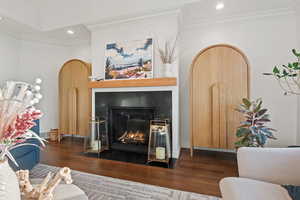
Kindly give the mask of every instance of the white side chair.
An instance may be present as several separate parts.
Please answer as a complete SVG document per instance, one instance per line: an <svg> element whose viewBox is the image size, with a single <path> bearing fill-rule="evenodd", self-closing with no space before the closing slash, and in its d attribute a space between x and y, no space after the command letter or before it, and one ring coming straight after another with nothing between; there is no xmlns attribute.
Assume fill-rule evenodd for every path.
<svg viewBox="0 0 300 200"><path fill-rule="evenodd" d="M232 177L221 179L220 186L223 200L291 200L291 199L286 189L285 189L280 185L293 185L300 186L300 148L240 148L237 153L239 177Z"/></svg>

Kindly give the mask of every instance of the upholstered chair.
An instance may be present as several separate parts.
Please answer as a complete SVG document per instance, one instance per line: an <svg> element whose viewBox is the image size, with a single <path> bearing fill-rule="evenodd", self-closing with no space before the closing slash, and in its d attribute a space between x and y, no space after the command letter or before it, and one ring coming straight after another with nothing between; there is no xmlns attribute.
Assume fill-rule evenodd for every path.
<svg viewBox="0 0 300 200"><path fill-rule="evenodd" d="M300 148L240 148L237 153L239 177L233 177L225 178L219 182L223 200L291 200L291 199L286 189L280 185L293 185L300 186Z"/></svg>

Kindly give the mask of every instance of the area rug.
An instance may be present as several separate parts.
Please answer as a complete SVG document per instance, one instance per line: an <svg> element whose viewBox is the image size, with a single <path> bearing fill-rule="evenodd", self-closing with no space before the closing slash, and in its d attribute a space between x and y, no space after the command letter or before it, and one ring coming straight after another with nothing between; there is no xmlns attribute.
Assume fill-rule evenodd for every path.
<svg viewBox="0 0 300 200"><path fill-rule="evenodd" d="M220 200L216 197L187 192L165 188L156 186L118 179L96 175L73 170L72 171L72 177L74 181L74 184L81 188L85 192L89 198L89 200ZM30 173L30 178L43 178L50 172L56 173L59 168L52 166L42 164L38 164Z"/></svg>

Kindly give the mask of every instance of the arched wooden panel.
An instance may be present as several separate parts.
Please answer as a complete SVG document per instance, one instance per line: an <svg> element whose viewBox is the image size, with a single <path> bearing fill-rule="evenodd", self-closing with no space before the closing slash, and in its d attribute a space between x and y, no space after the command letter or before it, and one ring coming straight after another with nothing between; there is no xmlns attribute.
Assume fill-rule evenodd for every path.
<svg viewBox="0 0 300 200"><path fill-rule="evenodd" d="M91 92L89 88L88 89L89 78L88 78L91 74L91 65L80 60L75 59L67 62L63 65L60 71L59 76L59 134L74 134L83 136L87 134L89 130L89 122L91 114Z"/></svg>
<svg viewBox="0 0 300 200"><path fill-rule="evenodd" d="M190 126L191 150L195 147L217 148L226 149L234 149L234 144L236 140L235 133L236 129L242 119L242 116L234 110L241 102L242 98L248 97L249 93L249 65L246 56L239 50L233 46L220 44L209 47L199 53L194 60L190 72Z"/></svg>

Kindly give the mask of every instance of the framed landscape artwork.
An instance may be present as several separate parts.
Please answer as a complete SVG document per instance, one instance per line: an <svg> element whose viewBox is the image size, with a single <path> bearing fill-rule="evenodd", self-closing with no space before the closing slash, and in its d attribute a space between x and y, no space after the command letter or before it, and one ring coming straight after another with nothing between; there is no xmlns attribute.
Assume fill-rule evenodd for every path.
<svg viewBox="0 0 300 200"><path fill-rule="evenodd" d="M133 41L129 42L121 42L111 43L106 45L105 56L105 80L126 79L134 79L153 78L153 39L149 37L149 39Z"/></svg>

